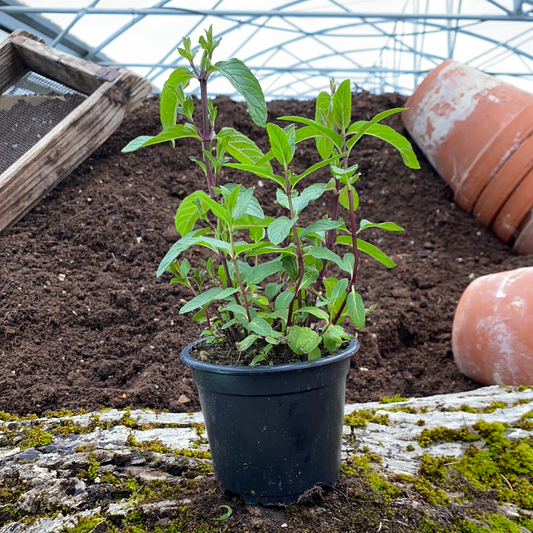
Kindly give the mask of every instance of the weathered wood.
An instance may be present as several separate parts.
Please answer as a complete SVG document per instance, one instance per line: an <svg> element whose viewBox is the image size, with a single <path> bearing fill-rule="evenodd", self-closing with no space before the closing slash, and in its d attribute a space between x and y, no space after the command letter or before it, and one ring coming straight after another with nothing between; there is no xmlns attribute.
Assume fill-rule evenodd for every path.
<svg viewBox="0 0 533 533"><path fill-rule="evenodd" d="M13 224L28 212L39 199L54 187L85 159L115 131L125 116L147 96L151 89L149 82L122 69L114 82L104 82L81 104L15 163L8 168L0 177L0 231Z"/></svg>
<svg viewBox="0 0 533 533"><path fill-rule="evenodd" d="M7 37L0 45L0 94L11 85L13 81L24 72L25 66L22 60L16 50L11 40Z"/></svg>
<svg viewBox="0 0 533 533"><path fill-rule="evenodd" d="M19 30L8 38L12 43L21 58L31 70L87 95L91 94L107 81L111 81L117 77L119 70L115 68L103 68L80 58L75 57L48 46L41 42L33 40L31 35Z"/></svg>

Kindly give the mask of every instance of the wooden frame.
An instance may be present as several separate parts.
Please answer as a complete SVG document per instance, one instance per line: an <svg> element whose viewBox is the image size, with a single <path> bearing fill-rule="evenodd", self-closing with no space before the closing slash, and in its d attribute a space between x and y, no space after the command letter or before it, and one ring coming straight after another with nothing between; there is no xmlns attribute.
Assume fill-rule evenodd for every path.
<svg viewBox="0 0 533 533"><path fill-rule="evenodd" d="M24 72L33 71L87 95L87 99L74 110L4 172L0 177L0 232L20 219L48 192L67 176L115 131L127 114L140 104L151 91L151 86L148 81L125 70L114 67L102 67L64 53L45 45L41 39L21 30L15 30L0 46L0 93Z"/></svg>

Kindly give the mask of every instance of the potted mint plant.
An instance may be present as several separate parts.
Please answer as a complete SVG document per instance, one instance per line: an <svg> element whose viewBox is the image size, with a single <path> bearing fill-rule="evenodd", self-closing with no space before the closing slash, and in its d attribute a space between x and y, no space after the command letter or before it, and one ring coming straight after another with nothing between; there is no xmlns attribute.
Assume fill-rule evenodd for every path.
<svg viewBox="0 0 533 533"><path fill-rule="evenodd" d="M354 146L364 134L377 136L396 147L409 167L419 168L409 141L379 121L403 109L386 110L369 121L352 122L350 80L317 95L315 120L292 116L280 118L289 124L284 128L267 123L267 108L259 82L238 58L214 63L212 57L221 39L214 39L211 27L198 41L203 54L198 66L190 39L183 39L183 47L177 50L191 65L174 70L164 85L160 100L162 132L154 137L137 137L122 150L127 153L152 144L190 137L200 142L203 158L191 160L200 166L206 178L206 189L196 190L180 202L174 222L180 237L161 261L157 274L172 273L171 283L181 283L192 295L179 313L193 313L193 319L206 325L200 340L184 348L181 358L190 367L199 391L216 475L224 490L240 494L247 503L288 504L303 500L314 485L335 485L339 474L346 374L359 343L343 324L351 322L363 329L366 315L374 306L366 308L357 290L357 275L361 251L391 268L395 263L375 246L360 238L360 234L372 226L388 231L403 231L393 222L374 223L355 219L359 200L354 186L360 175L351 160ZM230 127L216 128L217 110L208 97L207 82L215 73L226 77L246 101L252 121L265 129L271 149L265 154L250 138ZM220 181L222 169L241 170L277 183L276 199L285 214L273 218L264 210L252 187ZM317 162L299 174L292 167L296 144L306 139L316 139ZM304 227L298 222L303 210L327 193L333 200L332 216L321 218ZM209 249L214 256L195 265L179 256L194 245ZM306 177L325 166L332 172L328 182L305 186ZM192 79L200 84L200 109L195 112L193 99L184 93ZM185 117L184 123L177 123L177 115Z"/></svg>

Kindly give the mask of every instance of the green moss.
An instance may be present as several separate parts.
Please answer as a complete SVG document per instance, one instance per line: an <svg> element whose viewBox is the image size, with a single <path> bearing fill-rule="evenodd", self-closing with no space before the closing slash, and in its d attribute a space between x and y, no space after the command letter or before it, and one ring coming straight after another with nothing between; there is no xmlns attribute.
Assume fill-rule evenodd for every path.
<svg viewBox="0 0 533 533"><path fill-rule="evenodd" d="M24 436L22 441L18 445L22 448L29 448L45 446L53 442L54 438L52 434L48 432L44 431L42 423L30 428L24 428L23 431Z"/></svg>
<svg viewBox="0 0 533 533"><path fill-rule="evenodd" d="M99 524L105 521L105 517L97 516L89 518L82 517L78 517L76 525L68 528L64 527L61 531L71 533L89 533L95 529Z"/></svg>
<svg viewBox="0 0 533 533"><path fill-rule="evenodd" d="M420 426L424 426L426 423L424 419L419 419L416 423L416 425Z"/></svg>
<svg viewBox="0 0 533 533"><path fill-rule="evenodd" d="M491 413L497 410L498 409L503 409L507 408L507 404L503 402L499 401L494 401L488 406L483 409L484 414L485 413Z"/></svg>
<svg viewBox="0 0 533 533"><path fill-rule="evenodd" d="M390 426L389 415L385 413L383 414L376 414L376 411L372 409L373 410L363 410L355 411L344 417L344 424L350 426L351 428L364 427L371 423L379 424L383 425Z"/></svg>
<svg viewBox="0 0 533 533"><path fill-rule="evenodd" d="M415 450L414 446L411 444L410 444L406 446L406 450L410 452Z"/></svg>
<svg viewBox="0 0 533 533"><path fill-rule="evenodd" d="M474 434L466 427L459 430L450 429L445 427L440 426L433 429L424 429L417 439L418 442L421 447L427 447L433 443L438 441L451 442L471 442L480 440L479 436Z"/></svg>
<svg viewBox="0 0 533 533"><path fill-rule="evenodd" d="M527 390L533 389L533 387L529 386L524 386L520 385L522 386L518 386L517 391L519 392L523 392Z"/></svg>
<svg viewBox="0 0 533 533"><path fill-rule="evenodd" d="M409 399L401 397L399 394L394 395L396 396L390 397L383 397L379 399L379 403L381 404L385 404L399 402L404 402L408 400Z"/></svg>
<svg viewBox="0 0 533 533"><path fill-rule="evenodd" d="M445 465L449 460L449 458L443 457L435 457L425 454L421 457L420 474L429 479L436 480L440 481L445 479L445 471L446 473Z"/></svg>
<svg viewBox="0 0 533 533"><path fill-rule="evenodd" d="M75 448L75 452L78 453L86 453L94 451L96 448L97 447L93 444L82 444L84 445L79 445L79 446Z"/></svg>

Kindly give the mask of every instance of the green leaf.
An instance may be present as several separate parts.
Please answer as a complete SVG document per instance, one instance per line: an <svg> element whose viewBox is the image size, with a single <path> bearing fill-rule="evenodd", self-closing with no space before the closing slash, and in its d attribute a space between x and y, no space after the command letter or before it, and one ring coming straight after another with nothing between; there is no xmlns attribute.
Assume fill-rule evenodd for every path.
<svg viewBox="0 0 533 533"><path fill-rule="evenodd" d="M300 195L293 199L293 207L296 215L300 213L311 201L314 201L321 197L325 190L326 184L322 183L318 183L310 186L306 188L302 191Z"/></svg>
<svg viewBox="0 0 533 533"><path fill-rule="evenodd" d="M214 66L233 86L243 97L247 104L250 115L255 124L264 128L266 127L267 113L267 108L263 92L257 79L243 62L235 58L228 61L223 61L217 62Z"/></svg>
<svg viewBox="0 0 533 533"><path fill-rule="evenodd" d="M294 297L294 292L289 290L285 290L277 296L274 303L275 309L279 311L283 311L288 308L290 303Z"/></svg>
<svg viewBox="0 0 533 533"><path fill-rule="evenodd" d="M273 283L268 283L265 288L265 292L266 296L270 299L274 298L279 292L283 286L283 283L279 284Z"/></svg>
<svg viewBox="0 0 533 533"><path fill-rule="evenodd" d="M288 167L294 155L294 146L289 140L289 136L283 129L276 125L270 123L266 125L270 144L273 153L278 162L285 167Z"/></svg>
<svg viewBox="0 0 533 533"><path fill-rule="evenodd" d="M325 311L317 308L315 307L308 306L300 308L295 312L299 313L307 313L312 315L316 317L317 318L324 320L328 320L329 316L329 314Z"/></svg>
<svg viewBox="0 0 533 533"><path fill-rule="evenodd" d="M196 244L204 246L214 251L221 249L231 255L231 247L230 243L228 243L219 239L214 238L210 237L201 237Z"/></svg>
<svg viewBox="0 0 533 533"><path fill-rule="evenodd" d="M291 178L291 184L294 186L300 181L308 175L325 166L333 162L347 154L345 153L341 154L335 155L334 156L326 160L318 162L310 167L301 174L300 175L296 175Z"/></svg>
<svg viewBox="0 0 533 533"><path fill-rule="evenodd" d="M345 209L350 210L348 190L347 185L341 189L339 196L339 202ZM356 191L352 189L354 207L354 211L356 211L359 205L359 197Z"/></svg>
<svg viewBox="0 0 533 533"><path fill-rule="evenodd" d="M319 348L317 346L310 351L308 353L308 361L311 361L316 360L321 358L321 352Z"/></svg>
<svg viewBox="0 0 533 533"><path fill-rule="evenodd" d="M225 207L212 198L204 191L196 191L192 194L197 194L197 198L201 201L202 207L206 206L206 209L210 209L216 217L225 221L229 224L231 223L231 218L227 212Z"/></svg>
<svg viewBox="0 0 533 533"><path fill-rule="evenodd" d="M351 117L351 84L350 80L344 80L339 86L333 96L333 115L336 126L344 133L349 126Z"/></svg>
<svg viewBox="0 0 533 533"><path fill-rule="evenodd" d="M252 267L248 270L242 274L243 281L247 283L256 285L262 282L265 278L269 276L277 273L281 270L282 266L281 260L279 258L274 260L259 264L259 265Z"/></svg>
<svg viewBox="0 0 533 533"><path fill-rule="evenodd" d="M254 366L260 362L262 362L266 360L267 359L267 355L266 355L263 350L262 352L258 354L254 357L250 363L250 366Z"/></svg>
<svg viewBox="0 0 533 533"><path fill-rule="evenodd" d="M195 127L191 124L177 124L168 128L156 136L141 136L131 141L127 146L122 149L122 153L130 153L142 147L169 141L180 138L191 137L201 140Z"/></svg>
<svg viewBox="0 0 533 533"><path fill-rule="evenodd" d="M364 329L365 323L365 310L362 298L359 293L352 289L347 297L346 307L348 314L350 318L359 329Z"/></svg>
<svg viewBox="0 0 533 533"><path fill-rule="evenodd" d="M336 325L330 325L325 331L323 337L324 345L329 352L332 353L338 349L342 343L343 338L349 337L346 335L342 326Z"/></svg>
<svg viewBox="0 0 533 533"><path fill-rule="evenodd" d="M196 199L199 198L200 191L196 191L185 197L181 202L176 212L175 219L175 226L178 233L183 236L188 234L193 229L196 222L200 216L196 202Z"/></svg>
<svg viewBox="0 0 533 533"><path fill-rule="evenodd" d="M164 84L160 99L160 116L163 129L175 124L176 110L176 106L180 103L175 90L181 83L184 89L186 88L190 80L195 77L192 71L186 67L179 67L172 72L167 79Z"/></svg>
<svg viewBox="0 0 533 533"><path fill-rule="evenodd" d="M334 125L333 121L332 100L331 95L324 91L319 93L316 101L315 116L315 121L333 130ZM317 136L315 133L317 150L323 160L330 158L333 152L334 144L330 139L322 136Z"/></svg>
<svg viewBox="0 0 533 533"><path fill-rule="evenodd" d="M310 265L305 267L305 271L300 285L300 289L302 290L308 287L312 284L315 283L319 276L319 272L314 265Z"/></svg>
<svg viewBox="0 0 533 533"><path fill-rule="evenodd" d="M270 173L272 173L272 168L269 161L259 162L265 158L265 154L258 148L255 142L233 128L226 127L221 129L217 135L217 139L223 139L227 140L226 148L227 152L237 160L240 164L253 165L264 168Z"/></svg>
<svg viewBox="0 0 533 533"><path fill-rule="evenodd" d="M187 234L180 239L172 246L163 259L160 264L157 271L157 277L159 277L166 271L169 266L179 255L202 239L201 235L209 231L209 228L201 228L193 231Z"/></svg>
<svg viewBox="0 0 533 533"><path fill-rule="evenodd" d="M238 351L245 351L252 346L255 342L260 336L256 334L251 334L241 341L236 343L235 345L236 345Z"/></svg>
<svg viewBox="0 0 533 533"><path fill-rule="evenodd" d="M375 124L368 128L365 132L366 135L370 135L381 139L390 144L398 150L406 166L413 169L419 169L420 165L410 142L403 136L387 125ZM354 132L359 130L365 123L364 120L351 125L350 129L354 128Z"/></svg>
<svg viewBox="0 0 533 533"><path fill-rule="evenodd" d="M357 248L361 251L369 255L383 264L388 268L392 268L397 265L383 252L373 245L363 240L357 239Z"/></svg>
<svg viewBox="0 0 533 533"><path fill-rule="evenodd" d="M316 121L296 116L286 116L282 117L279 117L279 120L289 120L295 122L302 123L312 127L318 131L322 135L331 140L339 150L342 150L343 144L343 139L341 135L340 135L332 129L325 126Z"/></svg>
<svg viewBox="0 0 533 533"><path fill-rule="evenodd" d="M263 238L265 233L263 227L251 226L249 226L249 233L250 239L254 241L254 243L256 243L260 242Z"/></svg>
<svg viewBox="0 0 533 533"><path fill-rule="evenodd" d="M297 354L308 354L317 347L321 340L317 332L311 328L294 325L290 327L287 336L291 350Z"/></svg>
<svg viewBox="0 0 533 533"><path fill-rule="evenodd" d="M252 173L262 178L271 179L275 181L282 186L286 185L285 184L285 180L283 177L275 175L271 172L264 168L259 167L252 165L242 164L226 163L224 166Z"/></svg>
<svg viewBox="0 0 533 533"><path fill-rule="evenodd" d="M348 133L354 133L356 134L347 141L347 147L350 149L366 132L372 126L385 118L389 116L406 110L406 108L395 108L390 110L382 112L378 114L369 121L364 123L360 126L357 126L362 123L360 122L355 123L348 129Z"/></svg>
<svg viewBox="0 0 533 533"><path fill-rule="evenodd" d="M246 325L247 329L263 337L269 336L273 336L273 331L271 325L264 319L262 317L256 316Z"/></svg>
<svg viewBox="0 0 533 533"><path fill-rule="evenodd" d="M344 278L339 280L338 280L333 287L330 297L332 301L336 300L345 294L347 286L348 286L348 279Z"/></svg>
<svg viewBox="0 0 533 533"><path fill-rule="evenodd" d="M226 298L239 291L235 288L228 288L224 289L217 287L215 287L210 289L205 292L198 295L188 302L180 309L179 313L183 314L199 308L209 304L214 301Z"/></svg>
<svg viewBox="0 0 533 533"><path fill-rule="evenodd" d="M232 216L234 220L238 220L247 212L252 199L254 190L250 187L249 189L243 189L239 191L235 207L233 211Z"/></svg>
<svg viewBox="0 0 533 533"><path fill-rule="evenodd" d="M330 230L335 229L343 225L343 223L338 221L328 220L319 220L312 223L300 233L300 239L308 235L313 233L322 232Z"/></svg>
<svg viewBox="0 0 533 533"><path fill-rule="evenodd" d="M326 248L322 247L312 246L306 247L306 253L308 253L314 258L333 262L343 270L349 272L351 275L351 271L347 270L346 266L341 258L337 254Z"/></svg>
<svg viewBox="0 0 533 533"><path fill-rule="evenodd" d="M232 510L228 505L224 505L220 506L222 509L226 509L226 512L221 516L214 519L219 521L221 520L225 520L229 518L232 514L233 511ZM217 45L220 40L219 38L217 41Z"/></svg>
<svg viewBox="0 0 533 533"><path fill-rule="evenodd" d="M273 222L268 226L267 230L267 234L269 239L272 244L277 245L284 241L289 234L292 228L297 220L297 216L292 220L285 216L281 216L273 220Z"/></svg>
<svg viewBox="0 0 533 533"><path fill-rule="evenodd" d="M360 220L360 225L358 233L364 229L369 228L376 227L388 231L404 231L404 229L392 222L372 223L365 219Z"/></svg>

